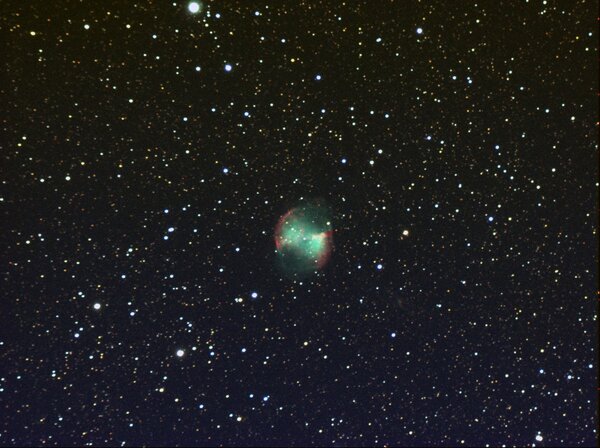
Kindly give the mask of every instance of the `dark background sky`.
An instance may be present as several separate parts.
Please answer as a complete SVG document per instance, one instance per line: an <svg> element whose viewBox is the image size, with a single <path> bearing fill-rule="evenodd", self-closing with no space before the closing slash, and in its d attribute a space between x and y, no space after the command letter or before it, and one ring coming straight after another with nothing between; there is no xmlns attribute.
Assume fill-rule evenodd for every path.
<svg viewBox="0 0 600 448"><path fill-rule="evenodd" d="M2 1L0 23L3 62L0 81L1 156L0 187L1 232L0 445L186 445L537 445L594 445L597 439L598 135L597 1L515 1L462 2L209 2L193 15L186 2L68 1ZM305 201L317 200L330 207L334 249L327 266L303 281L285 278L277 268L273 231L283 213Z"/></svg>

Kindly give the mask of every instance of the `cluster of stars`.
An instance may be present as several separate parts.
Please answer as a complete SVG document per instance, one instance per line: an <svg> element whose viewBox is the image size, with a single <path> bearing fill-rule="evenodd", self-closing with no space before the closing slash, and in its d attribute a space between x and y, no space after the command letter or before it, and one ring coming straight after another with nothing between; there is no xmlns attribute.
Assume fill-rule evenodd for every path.
<svg viewBox="0 0 600 448"><path fill-rule="evenodd" d="M3 290L10 313L0 344L3 355L0 394L4 412L0 441L6 445L163 445L173 444L354 446L359 445L593 445L597 438L597 356L597 221L598 165L596 107L590 96L597 73L594 3L585 0L566 7L555 2L516 2L508 8L457 1L450 9L427 1L376 9L336 2L261 4L194 1L137 5L105 1L86 11L67 4L5 8L3 159ZM325 203L323 216L299 213L299 222L278 239L278 220L295 204Z"/></svg>

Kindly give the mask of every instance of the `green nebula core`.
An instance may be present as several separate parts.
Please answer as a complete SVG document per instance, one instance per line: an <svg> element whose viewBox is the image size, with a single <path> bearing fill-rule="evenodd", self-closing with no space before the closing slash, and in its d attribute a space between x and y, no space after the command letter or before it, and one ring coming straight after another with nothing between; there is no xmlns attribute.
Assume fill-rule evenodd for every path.
<svg viewBox="0 0 600 448"><path fill-rule="evenodd" d="M275 231L275 243L281 266L286 275L296 276L310 273L322 268L329 258L332 244L332 230L327 211L323 206L311 204L289 210L279 221Z"/></svg>
<svg viewBox="0 0 600 448"><path fill-rule="evenodd" d="M302 222L298 222L285 227L283 235L284 244L289 244L295 246L307 256L307 257L318 258L323 250L325 244L323 235L318 233L313 227Z"/></svg>

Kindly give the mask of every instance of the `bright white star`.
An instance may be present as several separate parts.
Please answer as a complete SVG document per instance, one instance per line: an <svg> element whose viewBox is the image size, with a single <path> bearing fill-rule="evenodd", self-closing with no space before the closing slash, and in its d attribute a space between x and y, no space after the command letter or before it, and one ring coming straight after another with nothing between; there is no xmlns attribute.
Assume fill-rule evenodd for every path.
<svg viewBox="0 0 600 448"><path fill-rule="evenodd" d="M200 4L197 2L190 2L188 5L188 9L191 13L195 14L199 12L200 10Z"/></svg>

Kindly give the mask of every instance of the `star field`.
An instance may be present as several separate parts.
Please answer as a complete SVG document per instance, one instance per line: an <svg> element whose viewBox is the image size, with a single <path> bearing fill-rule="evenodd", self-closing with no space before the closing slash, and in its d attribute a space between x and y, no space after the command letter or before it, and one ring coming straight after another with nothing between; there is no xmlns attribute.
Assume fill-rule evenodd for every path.
<svg viewBox="0 0 600 448"><path fill-rule="evenodd" d="M596 1L499 1L476 2L143 2L5 2L0 15L4 58L1 93L2 329L0 333L0 445L218 446L594 446L598 439L598 42ZM326 205L331 250L322 266L302 278L285 277L277 267L275 227L285 213L308 201Z"/></svg>

